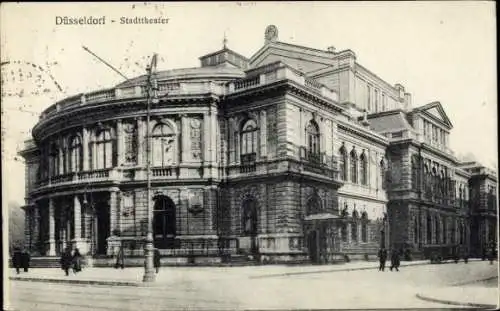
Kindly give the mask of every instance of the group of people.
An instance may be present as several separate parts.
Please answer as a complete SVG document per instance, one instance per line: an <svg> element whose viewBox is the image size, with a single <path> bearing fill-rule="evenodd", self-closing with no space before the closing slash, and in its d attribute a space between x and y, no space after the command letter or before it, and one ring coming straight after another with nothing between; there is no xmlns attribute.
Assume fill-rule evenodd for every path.
<svg viewBox="0 0 500 311"><path fill-rule="evenodd" d="M29 252L25 250L21 251L21 249L17 248L15 248L13 253L12 260L12 264L15 269L16 269L16 273L19 274L22 267L25 273L29 271L30 260L30 256Z"/></svg>
<svg viewBox="0 0 500 311"><path fill-rule="evenodd" d="M72 268L74 275L82 270L82 256L77 247L72 253L71 247L68 247L62 254L60 259L61 269L65 271L66 276L70 275L69 274L69 270Z"/></svg>
<svg viewBox="0 0 500 311"><path fill-rule="evenodd" d="M394 269L399 272L400 260L400 253L399 251L395 249L391 251L390 256L391 261L390 272ZM387 261L388 253L386 249L385 248L381 248L378 254L380 266L379 264L379 271L385 271L386 261Z"/></svg>

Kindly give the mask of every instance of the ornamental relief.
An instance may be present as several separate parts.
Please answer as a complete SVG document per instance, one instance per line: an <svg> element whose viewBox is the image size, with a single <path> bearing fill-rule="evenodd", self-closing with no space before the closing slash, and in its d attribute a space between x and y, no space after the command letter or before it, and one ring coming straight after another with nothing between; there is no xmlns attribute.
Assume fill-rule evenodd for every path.
<svg viewBox="0 0 500 311"><path fill-rule="evenodd" d="M258 203L260 197L259 190L257 186L253 185L254 186L247 186L238 190L237 189L236 196L238 198L240 206L245 200L251 199L256 200Z"/></svg>
<svg viewBox="0 0 500 311"><path fill-rule="evenodd" d="M202 147L201 132L201 126L202 122L201 120L197 118L193 118L190 123L190 127L191 155L192 159L197 160L201 160L201 151Z"/></svg>
<svg viewBox="0 0 500 311"><path fill-rule="evenodd" d="M124 147L125 164L129 164L132 165L136 164L137 156L137 124L133 121L123 121L124 140L125 148Z"/></svg>

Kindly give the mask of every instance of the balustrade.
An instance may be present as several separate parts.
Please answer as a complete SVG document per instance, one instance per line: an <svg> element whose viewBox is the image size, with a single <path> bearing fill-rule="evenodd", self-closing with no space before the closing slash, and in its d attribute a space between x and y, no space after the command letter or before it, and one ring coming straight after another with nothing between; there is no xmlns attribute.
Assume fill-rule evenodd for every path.
<svg viewBox="0 0 500 311"><path fill-rule="evenodd" d="M244 79L240 80L235 82L234 85L235 90L245 89L250 88L256 86L260 84L260 76L256 76L256 77Z"/></svg>

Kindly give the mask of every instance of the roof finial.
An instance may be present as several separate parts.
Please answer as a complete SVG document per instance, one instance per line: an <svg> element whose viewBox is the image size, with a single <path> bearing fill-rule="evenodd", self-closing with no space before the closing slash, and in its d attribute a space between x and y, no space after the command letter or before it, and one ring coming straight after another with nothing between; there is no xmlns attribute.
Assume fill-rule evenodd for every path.
<svg viewBox="0 0 500 311"><path fill-rule="evenodd" d="M227 48L227 41L228 41L226 36L226 32L224 31L223 46L224 49Z"/></svg>

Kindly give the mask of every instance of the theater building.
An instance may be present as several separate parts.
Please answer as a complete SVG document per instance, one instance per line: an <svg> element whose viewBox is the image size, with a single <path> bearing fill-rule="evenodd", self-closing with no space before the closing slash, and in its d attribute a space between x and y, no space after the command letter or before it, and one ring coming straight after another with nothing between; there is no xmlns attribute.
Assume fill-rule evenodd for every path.
<svg viewBox="0 0 500 311"><path fill-rule="evenodd" d="M158 102L151 107L151 172L154 243L166 259L180 261L195 257L216 260L223 254L251 254L261 262L313 261L318 262L373 257L381 245L409 245L417 252L424 244L468 242L470 223L467 205L459 204L468 200L468 184L471 173L461 167L447 144L452 126L439 102L413 109L410 96L401 84L391 85L358 63L354 51L321 50L279 42L277 28L269 25L265 32L265 44L249 59L224 46L221 50L200 57L201 67L156 72ZM21 153L26 160L26 245L34 254L56 256L67 246L78 247L83 254L96 257L115 254L122 244L127 256L142 256L147 227L147 132L146 111L147 91L146 76L139 76L110 88L63 99L46 109L32 131L33 136Z"/></svg>

